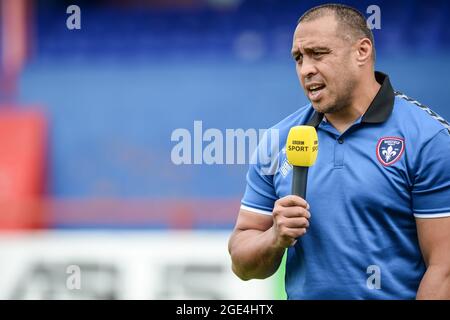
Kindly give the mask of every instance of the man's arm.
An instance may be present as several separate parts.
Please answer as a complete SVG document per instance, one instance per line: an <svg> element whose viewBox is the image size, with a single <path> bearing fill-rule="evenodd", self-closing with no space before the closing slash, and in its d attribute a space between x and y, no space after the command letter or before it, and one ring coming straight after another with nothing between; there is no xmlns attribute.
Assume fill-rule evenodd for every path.
<svg viewBox="0 0 450 320"><path fill-rule="evenodd" d="M243 280L255 279L263 279L268 277L274 273L278 268L284 253L284 248L276 248L274 245L273 233L271 229L273 223L272 216L255 213L241 209L239 213L238 219L234 230L229 241L229 251L232 261L232 269L235 274Z"/></svg>
<svg viewBox="0 0 450 320"><path fill-rule="evenodd" d="M276 201L273 211L273 216L255 213L241 209L236 224L235 228L230 238L228 246L232 261L232 269L235 274L243 280L256 279L263 279L272 275L278 268L281 262L285 249L295 243L297 238L306 233L306 229L309 225L308 221L310 214L307 209L307 203L302 198L295 196L287 196Z"/></svg>
<svg viewBox="0 0 450 320"><path fill-rule="evenodd" d="M450 299L450 217L438 218L416 219L419 241L422 253L427 269L419 287L416 298L419 299Z"/></svg>

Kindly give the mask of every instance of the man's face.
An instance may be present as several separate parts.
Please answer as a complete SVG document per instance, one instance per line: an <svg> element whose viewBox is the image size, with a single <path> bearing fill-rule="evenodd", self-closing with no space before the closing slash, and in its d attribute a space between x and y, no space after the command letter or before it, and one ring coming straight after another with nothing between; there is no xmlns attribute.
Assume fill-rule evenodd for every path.
<svg viewBox="0 0 450 320"><path fill-rule="evenodd" d="M352 59L352 47L351 42L338 35L338 24L333 15L329 15L307 22L301 22L297 27L294 34L292 53L296 61L296 71L306 95L316 110L323 113L332 113L337 112L347 107L351 104L353 90L357 82L357 70L355 64Z"/></svg>

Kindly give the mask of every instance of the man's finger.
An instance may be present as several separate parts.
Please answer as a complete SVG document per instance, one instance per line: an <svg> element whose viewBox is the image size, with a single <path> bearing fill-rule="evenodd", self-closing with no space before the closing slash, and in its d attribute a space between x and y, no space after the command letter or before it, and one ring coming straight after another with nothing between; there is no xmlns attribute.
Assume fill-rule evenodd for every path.
<svg viewBox="0 0 450 320"><path fill-rule="evenodd" d="M307 230L307 228L286 228L282 233L285 238L288 238L295 239L306 234Z"/></svg>
<svg viewBox="0 0 450 320"><path fill-rule="evenodd" d="M308 219L312 216L311 215L309 211L303 207L296 206L294 207L279 207L275 208L275 212L277 210L279 215L287 218L294 218L303 217Z"/></svg>
<svg viewBox="0 0 450 320"><path fill-rule="evenodd" d="M300 206L305 208L309 208L309 206L307 202L302 198L298 196L294 195L288 195L276 201L276 205L277 204L284 207L296 206Z"/></svg>
<svg viewBox="0 0 450 320"><path fill-rule="evenodd" d="M309 223L308 219L304 217L298 217L294 218L286 219L285 224L286 227L289 228L308 228L310 224Z"/></svg>

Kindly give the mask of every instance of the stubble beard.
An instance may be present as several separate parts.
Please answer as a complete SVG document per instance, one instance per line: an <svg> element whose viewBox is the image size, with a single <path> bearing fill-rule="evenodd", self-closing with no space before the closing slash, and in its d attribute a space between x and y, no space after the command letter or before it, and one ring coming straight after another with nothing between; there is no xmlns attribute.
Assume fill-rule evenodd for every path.
<svg viewBox="0 0 450 320"><path fill-rule="evenodd" d="M332 114L337 113L351 106L352 101L353 99L352 95L354 90L356 86L356 82L353 78L346 81L346 86L340 90L342 94L334 98L332 102L331 102L326 105L323 105L319 102L316 106L313 102L313 106L318 112L326 114Z"/></svg>

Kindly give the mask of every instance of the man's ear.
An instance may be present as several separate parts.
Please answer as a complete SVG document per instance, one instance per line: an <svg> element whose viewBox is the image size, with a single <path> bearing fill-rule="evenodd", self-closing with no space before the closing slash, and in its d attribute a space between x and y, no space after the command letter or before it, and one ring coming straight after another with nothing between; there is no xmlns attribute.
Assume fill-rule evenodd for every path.
<svg viewBox="0 0 450 320"><path fill-rule="evenodd" d="M358 40L355 45L356 45L357 62L359 66L361 66L372 60L373 48L372 42L367 38L363 38Z"/></svg>

